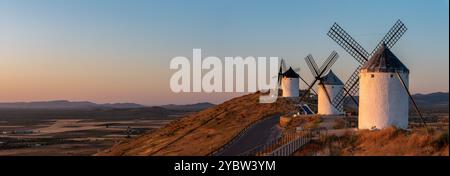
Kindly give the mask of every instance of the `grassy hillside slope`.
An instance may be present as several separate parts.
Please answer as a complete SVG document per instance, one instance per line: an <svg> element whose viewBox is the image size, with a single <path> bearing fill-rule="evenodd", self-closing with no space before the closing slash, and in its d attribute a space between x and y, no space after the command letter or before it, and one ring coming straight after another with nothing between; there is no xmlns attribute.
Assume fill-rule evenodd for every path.
<svg viewBox="0 0 450 176"><path fill-rule="evenodd" d="M275 114L289 112L295 108L287 99L278 99L277 103L269 104L259 104L259 93L255 93L232 99L224 103L208 109L195 113L191 114L172 122L164 127L132 139L122 141L111 148L96 155L141 155L145 156L154 155L206 155L216 150L229 141L248 125L257 120Z"/></svg>

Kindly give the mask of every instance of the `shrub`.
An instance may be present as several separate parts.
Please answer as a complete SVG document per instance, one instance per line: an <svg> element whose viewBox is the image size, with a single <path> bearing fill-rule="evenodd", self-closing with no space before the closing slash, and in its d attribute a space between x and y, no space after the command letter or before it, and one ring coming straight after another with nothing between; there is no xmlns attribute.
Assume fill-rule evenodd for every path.
<svg viewBox="0 0 450 176"><path fill-rule="evenodd" d="M442 148L446 146L448 146L449 142L449 138L448 131L445 132L439 135L432 141L432 145L436 148L438 149Z"/></svg>

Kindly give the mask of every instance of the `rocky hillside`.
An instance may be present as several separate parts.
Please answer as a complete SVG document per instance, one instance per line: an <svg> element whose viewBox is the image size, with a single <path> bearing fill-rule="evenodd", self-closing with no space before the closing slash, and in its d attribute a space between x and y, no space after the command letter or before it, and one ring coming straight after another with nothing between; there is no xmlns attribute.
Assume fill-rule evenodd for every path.
<svg viewBox="0 0 450 176"><path fill-rule="evenodd" d="M188 115L173 122L160 129L150 132L138 137L122 141L115 145L111 148L97 154L98 155L141 155L145 156L156 155L206 155L224 145L248 125L257 120L274 114L292 111L294 107L290 101L286 99L278 99L277 103L269 104L259 104L259 93L255 93L232 99L224 103L202 111Z"/></svg>

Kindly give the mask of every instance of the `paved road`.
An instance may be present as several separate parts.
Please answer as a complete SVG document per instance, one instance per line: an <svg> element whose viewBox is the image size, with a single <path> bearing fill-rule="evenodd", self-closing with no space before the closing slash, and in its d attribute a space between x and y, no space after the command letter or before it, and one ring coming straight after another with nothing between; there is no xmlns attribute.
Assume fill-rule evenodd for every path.
<svg viewBox="0 0 450 176"><path fill-rule="evenodd" d="M235 156L245 152L259 145L264 144L279 137L281 134L281 130L278 126L279 116L274 116L266 119L256 124L251 128L228 148L223 151L221 155L226 156Z"/></svg>

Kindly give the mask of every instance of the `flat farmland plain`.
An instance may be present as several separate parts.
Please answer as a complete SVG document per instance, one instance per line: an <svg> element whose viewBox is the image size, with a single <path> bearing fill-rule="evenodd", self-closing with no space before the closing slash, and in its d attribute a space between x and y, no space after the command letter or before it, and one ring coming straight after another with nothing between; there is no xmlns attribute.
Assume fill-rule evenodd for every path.
<svg viewBox="0 0 450 176"><path fill-rule="evenodd" d="M138 135L157 129L190 112L177 110L152 109L140 108L142 109L82 110L0 110L0 156L82 156L91 155L107 148L119 141L128 138L132 138Z"/></svg>

